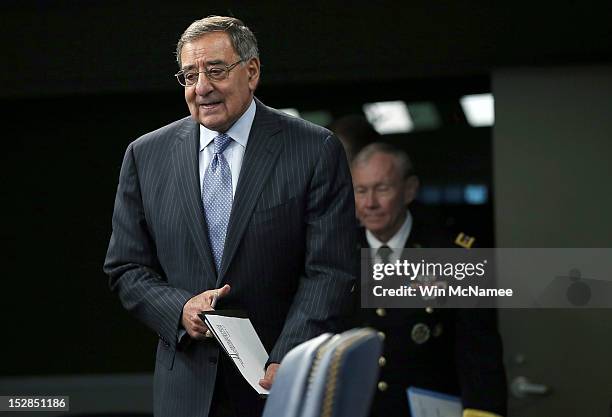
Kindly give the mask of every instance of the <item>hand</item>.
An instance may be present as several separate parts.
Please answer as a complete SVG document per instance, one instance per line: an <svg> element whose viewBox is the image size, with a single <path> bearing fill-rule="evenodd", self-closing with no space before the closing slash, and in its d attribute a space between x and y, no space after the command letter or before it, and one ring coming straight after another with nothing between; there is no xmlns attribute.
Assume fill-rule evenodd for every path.
<svg viewBox="0 0 612 417"><path fill-rule="evenodd" d="M270 390L274 380L277 371L279 367L279 363L270 363L267 368L265 373L264 378L259 381L259 385L264 388L268 390Z"/></svg>
<svg viewBox="0 0 612 417"><path fill-rule="evenodd" d="M208 290L193 297L184 305L182 314L181 323L191 338L200 340L205 338L205 335L208 329L198 315L203 311L210 311L214 310L214 305L218 299L227 295L231 288L227 283L226 285L219 289Z"/></svg>

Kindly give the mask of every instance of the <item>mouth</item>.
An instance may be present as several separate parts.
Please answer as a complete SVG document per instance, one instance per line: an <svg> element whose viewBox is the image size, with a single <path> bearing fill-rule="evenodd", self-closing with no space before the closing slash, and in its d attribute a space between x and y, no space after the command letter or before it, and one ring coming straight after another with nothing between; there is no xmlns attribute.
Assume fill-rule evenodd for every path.
<svg viewBox="0 0 612 417"><path fill-rule="evenodd" d="M212 102L198 103L198 107L201 109L206 110L212 110L217 108L221 103L221 101L216 101Z"/></svg>

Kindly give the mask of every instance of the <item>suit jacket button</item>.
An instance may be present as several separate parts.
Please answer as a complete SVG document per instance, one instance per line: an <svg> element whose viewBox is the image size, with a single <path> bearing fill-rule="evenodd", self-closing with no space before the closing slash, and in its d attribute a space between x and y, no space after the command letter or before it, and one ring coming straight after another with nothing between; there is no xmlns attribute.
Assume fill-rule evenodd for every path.
<svg viewBox="0 0 612 417"><path fill-rule="evenodd" d="M209 362L209 363L213 364L217 364L217 358L213 356L212 356L208 358Z"/></svg>
<svg viewBox="0 0 612 417"><path fill-rule="evenodd" d="M378 335L381 340L384 341L386 337L386 334L384 332L380 331L378 331Z"/></svg>
<svg viewBox="0 0 612 417"><path fill-rule="evenodd" d="M378 360L379 367L384 367L386 364L386 358L384 356L380 356Z"/></svg>
<svg viewBox="0 0 612 417"><path fill-rule="evenodd" d="M388 384L384 381L380 381L377 386L379 391L383 392L387 390L388 388Z"/></svg>
<svg viewBox="0 0 612 417"><path fill-rule="evenodd" d="M380 317L382 317L386 316L386 310L383 308L377 308L376 311L376 315Z"/></svg>
<svg viewBox="0 0 612 417"><path fill-rule="evenodd" d="M425 311L429 314L433 313L434 312L434 308L430 306L427 306L425 309Z"/></svg>

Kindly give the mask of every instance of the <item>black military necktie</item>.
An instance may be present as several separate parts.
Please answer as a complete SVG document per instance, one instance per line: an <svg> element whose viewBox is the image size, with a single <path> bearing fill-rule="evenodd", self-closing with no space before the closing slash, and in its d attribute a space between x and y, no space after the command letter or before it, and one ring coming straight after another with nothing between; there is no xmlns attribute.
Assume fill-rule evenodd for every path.
<svg viewBox="0 0 612 417"><path fill-rule="evenodd" d="M377 256L381 259L382 263L386 263L384 264L390 263L390 257L392 253L392 250L386 245L382 245L377 251Z"/></svg>

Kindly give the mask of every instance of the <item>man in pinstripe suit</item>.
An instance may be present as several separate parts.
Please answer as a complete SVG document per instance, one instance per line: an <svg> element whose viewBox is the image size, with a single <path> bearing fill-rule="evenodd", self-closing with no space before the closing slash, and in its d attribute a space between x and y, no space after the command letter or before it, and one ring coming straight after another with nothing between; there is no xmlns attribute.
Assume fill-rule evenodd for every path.
<svg viewBox="0 0 612 417"><path fill-rule="evenodd" d="M145 135L129 145L122 166L113 217L113 230L104 268L124 307L159 335L154 380L154 410L156 416L260 416L264 404L233 367L213 339L205 337L207 330L196 313L215 308L246 310L270 356L262 386L270 388L279 362L292 347L325 331L335 331L342 320L356 272L354 204L350 174L340 142L327 130L262 105L254 96L261 72L255 36L241 21L233 18L213 16L194 22L183 34L177 46L178 79L183 87L191 115Z"/></svg>

